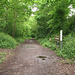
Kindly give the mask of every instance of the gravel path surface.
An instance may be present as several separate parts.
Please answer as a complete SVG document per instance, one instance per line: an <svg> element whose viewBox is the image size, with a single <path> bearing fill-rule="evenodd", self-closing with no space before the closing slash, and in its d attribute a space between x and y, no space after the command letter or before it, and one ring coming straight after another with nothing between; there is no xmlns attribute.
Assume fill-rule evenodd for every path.
<svg viewBox="0 0 75 75"><path fill-rule="evenodd" d="M14 54L7 62L3 63L3 65L0 69L0 75L75 75L75 64L62 64L61 61L63 59L57 56L56 55L54 52L55 51L51 51L48 49L43 47L39 44L35 41L37 40L29 39L31 40L26 40L26 41L25 43L21 45L16 48L15 48L14 52L15 50Z"/></svg>

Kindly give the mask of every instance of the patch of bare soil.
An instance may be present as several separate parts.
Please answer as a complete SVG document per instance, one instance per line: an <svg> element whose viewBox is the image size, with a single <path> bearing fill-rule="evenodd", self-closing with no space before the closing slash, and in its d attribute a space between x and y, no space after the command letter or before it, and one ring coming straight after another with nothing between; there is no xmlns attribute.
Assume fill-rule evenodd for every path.
<svg viewBox="0 0 75 75"><path fill-rule="evenodd" d="M3 63L1 67L0 68L0 75L75 75L75 64L65 64L61 63L62 60L63 59L57 56L56 55L54 52L55 51L51 51L48 49L43 47L39 44L35 41L37 40L29 39L31 40L25 40L27 41L23 44L19 46L18 46L15 48L13 53L15 54L11 57L9 57L9 59Z"/></svg>

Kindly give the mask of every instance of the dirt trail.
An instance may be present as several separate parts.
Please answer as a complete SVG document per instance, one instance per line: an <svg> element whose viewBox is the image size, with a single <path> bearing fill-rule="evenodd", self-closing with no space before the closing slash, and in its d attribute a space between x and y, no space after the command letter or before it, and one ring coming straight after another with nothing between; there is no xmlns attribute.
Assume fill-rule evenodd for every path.
<svg viewBox="0 0 75 75"><path fill-rule="evenodd" d="M8 61L6 62L8 63L4 63L3 67L0 68L0 75L75 75L75 64L63 64L59 62L62 60L62 59L56 56L54 52L49 50L49 49L43 47L34 40L32 39L30 40L26 40L26 43L23 44L19 46L15 49L15 53L13 57Z"/></svg>

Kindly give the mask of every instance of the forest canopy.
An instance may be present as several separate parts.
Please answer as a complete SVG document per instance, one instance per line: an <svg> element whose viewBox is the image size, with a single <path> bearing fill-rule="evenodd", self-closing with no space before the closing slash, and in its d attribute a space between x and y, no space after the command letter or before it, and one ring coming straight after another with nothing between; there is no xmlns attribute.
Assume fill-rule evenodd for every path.
<svg viewBox="0 0 75 75"><path fill-rule="evenodd" d="M69 15L71 11L71 9L72 7L74 10L75 6L75 0L0 0L0 35L1 33L0 38L0 47L3 48L14 48L18 43L16 42L24 42L25 39L32 38L36 38L42 45L53 49L54 51L55 47L54 41L50 42L49 43L49 38L52 38L54 40L55 35L59 35L60 30L63 30L64 43L65 43L63 47L62 54L63 55L61 55L61 51L59 50L57 51L58 55L59 55L65 57L72 58L70 57L74 58L75 56L75 51L74 53L75 44L74 46L75 41L72 40L75 40L75 14L73 11L71 16ZM32 11L35 7L37 10L36 12ZM70 55L68 56L67 57L68 53L68 51ZM13 47L9 45L12 45L13 43ZM70 46L70 50L69 48L68 46ZM69 7L71 6L71 8L70 9ZM11 38L11 42L10 40ZM9 41L6 41L7 40Z"/></svg>

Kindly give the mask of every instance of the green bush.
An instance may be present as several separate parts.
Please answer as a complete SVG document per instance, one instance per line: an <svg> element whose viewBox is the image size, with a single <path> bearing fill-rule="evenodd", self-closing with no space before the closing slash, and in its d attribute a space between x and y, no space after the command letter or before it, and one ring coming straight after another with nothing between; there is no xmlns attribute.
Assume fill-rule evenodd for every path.
<svg viewBox="0 0 75 75"><path fill-rule="evenodd" d="M15 37L16 41L20 43L24 43L26 39L32 39L32 37Z"/></svg>
<svg viewBox="0 0 75 75"><path fill-rule="evenodd" d="M24 37L24 39L32 39L32 37L28 36L30 37Z"/></svg>
<svg viewBox="0 0 75 75"><path fill-rule="evenodd" d="M2 31L0 34L0 48L11 48L9 49L14 48L15 48L17 44L16 40L12 37L8 35L3 33Z"/></svg>
<svg viewBox="0 0 75 75"><path fill-rule="evenodd" d="M22 43L24 43L24 39L19 37L17 37L15 38L17 42Z"/></svg>
<svg viewBox="0 0 75 75"><path fill-rule="evenodd" d="M49 39L45 38L41 38L43 39L38 39L38 42L40 42L40 44L43 44Z"/></svg>
<svg viewBox="0 0 75 75"><path fill-rule="evenodd" d="M64 38L64 42L62 51L58 50L57 53L58 55L66 58L70 58L68 59L74 58L75 60L75 37L71 36L71 34L69 35L68 36Z"/></svg>
<svg viewBox="0 0 75 75"><path fill-rule="evenodd" d="M65 36L63 42L63 46L62 50L59 48L56 49L56 45L54 41L54 38L52 38L52 41L49 41L48 38L40 39L37 41L40 42L41 45L42 43L42 46L49 48L52 50L56 50L57 55L62 57L71 59L75 59L75 34L73 37L72 34L68 34L70 35Z"/></svg>
<svg viewBox="0 0 75 75"><path fill-rule="evenodd" d="M37 41L41 43L39 44L42 44L42 46L49 48L53 50L57 49L56 48L56 45L53 40L55 39L53 38L52 37L52 41L48 41L50 40L47 38L43 38L45 39L40 39Z"/></svg>

